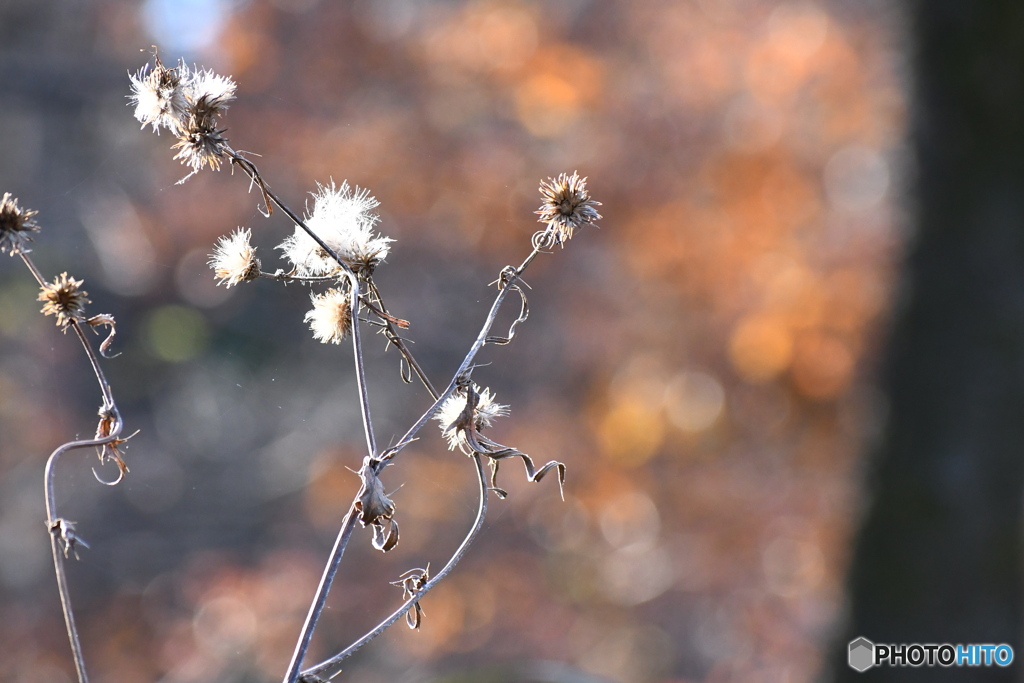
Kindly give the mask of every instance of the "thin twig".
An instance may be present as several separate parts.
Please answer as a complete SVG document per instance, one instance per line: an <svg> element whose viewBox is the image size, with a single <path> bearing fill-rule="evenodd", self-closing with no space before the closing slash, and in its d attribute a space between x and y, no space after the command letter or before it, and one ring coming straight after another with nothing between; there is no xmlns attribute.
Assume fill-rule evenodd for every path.
<svg viewBox="0 0 1024 683"><path fill-rule="evenodd" d="M357 320L361 294L358 277L339 255L269 188L255 164L225 145L225 149L234 164L240 167L243 171L260 189L266 202L271 202L282 210L292 221L306 232L348 275L351 287L351 306L353 320ZM355 360L356 377L365 434L370 457L376 457L376 444L368 402L359 326L355 324L351 325ZM271 204L267 203L269 213Z"/></svg>
<svg viewBox="0 0 1024 683"><path fill-rule="evenodd" d="M431 578L415 595L409 598L382 622L356 641L334 656L302 672L303 675L317 675L346 659L401 618L418 601L439 582L447 576L464 555L480 531L486 514L488 485L480 455L474 453L473 458L475 463L479 482L479 502L476 517L471 528L451 558L435 577Z"/></svg>
<svg viewBox="0 0 1024 683"><path fill-rule="evenodd" d="M377 475L399 451L414 440L415 435L456 387L459 381L469 370L476 355L485 344L503 301L521 274L537 254L536 248L518 268L508 267L502 274L499 291L482 328L451 382L444 392L437 395L433 404L414 426L406 433L397 445L387 450L380 458L364 462L364 467L373 466ZM308 615L286 676L285 683L296 683L301 665L317 622L326 600L326 595L332 584L341 558L355 525L355 513L358 494L348 512L317 591L316 597ZM447 572L442 572L433 581L443 576ZM466 538L471 542L475 533Z"/></svg>
<svg viewBox="0 0 1024 683"><path fill-rule="evenodd" d="M56 516L56 500L54 488L54 467L62 455L71 450L93 447L101 447L117 440L123 427L122 418L115 408L111 408L114 412L114 423L108 436L98 439L75 441L66 443L54 450L47 461L44 478L47 519L47 525L50 532L51 547L61 604L78 677L80 683L87 683L88 679L86 672L82 648L76 626L71 603L69 587L64 566L65 553L73 550L77 539L73 534L73 526L69 529L67 521ZM63 539L66 547L61 550L60 543Z"/></svg>
<svg viewBox="0 0 1024 683"><path fill-rule="evenodd" d="M123 421L116 407L110 386L103 372L98 359L87 339L78 320L73 318L66 323L72 327L85 352L102 393L101 424L110 419L109 424L98 438L65 443L52 452L47 461L44 473L44 490L48 527L55 572L61 604L79 683L87 683L88 679L85 667L84 656L74 617L64 560L69 552L75 552L77 557L76 545L86 545L74 532L74 523L57 516L54 477L55 464L65 452L81 448L100 447L117 442L123 427ZM29 256L22 250L18 254L40 287L46 287L44 278Z"/></svg>
<svg viewBox="0 0 1024 683"><path fill-rule="evenodd" d="M394 326L392 318L388 314L379 290L371 277L367 283L369 290L380 305L381 310L378 315L384 323L388 341L396 347L427 390L436 401L439 395L437 391Z"/></svg>
<svg viewBox="0 0 1024 683"><path fill-rule="evenodd" d="M541 251L536 247L518 268L508 266L502 272L499 282L500 290L494 301L483 326L469 351L448 385L438 396L434 402L403 436L396 445L389 448L381 455L381 461L386 462L415 440L415 435L433 416L448 397L453 393L460 381L466 379L471 372L473 362L478 353L488 341L489 336L499 310L509 291L514 290L521 292L515 285L526 268Z"/></svg>
<svg viewBox="0 0 1024 683"><path fill-rule="evenodd" d="M357 498L350 507L343 521L329 560L323 574L314 599L300 633L300 638L292 657L285 679L289 683L294 683L298 680L303 660L308 650L311 639L317 623L325 605L328 594L338 569L340 562L356 524L357 518L356 502Z"/></svg>
<svg viewBox="0 0 1024 683"><path fill-rule="evenodd" d="M353 352L357 386L369 460L376 460L377 449L370 411L366 383L358 316L361 296L359 279L355 273L328 244L323 240L269 188L255 164L228 147L227 152L232 160L260 189L265 200L277 206L335 260L349 278L351 302ZM308 614L301 631L285 680L289 683L296 682L314 631L325 604L339 564L355 525L355 510L356 498L345 517ZM268 214L271 208L267 203Z"/></svg>
<svg viewBox="0 0 1024 683"><path fill-rule="evenodd" d="M284 273L279 271L274 273L259 271L259 277L281 281L286 283L295 282L303 283L320 282L335 282L339 279L337 275L309 276L299 276L292 273Z"/></svg>

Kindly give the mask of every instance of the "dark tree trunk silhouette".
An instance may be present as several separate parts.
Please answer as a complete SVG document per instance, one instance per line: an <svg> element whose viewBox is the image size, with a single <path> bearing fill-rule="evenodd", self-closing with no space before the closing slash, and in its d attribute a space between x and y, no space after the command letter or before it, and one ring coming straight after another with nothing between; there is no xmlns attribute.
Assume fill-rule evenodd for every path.
<svg viewBox="0 0 1024 683"><path fill-rule="evenodd" d="M876 456L866 516L855 550L850 577L851 622L832 666L838 680L935 680L1009 681L1021 678L1018 662L1006 668L877 668L861 675L846 666L846 642L859 635L880 643L1009 643L1020 655L1022 599L1022 480L1024 476L1024 4L1016 0L919 0L908 7L915 73L912 127L917 164L916 233L909 246L888 352L884 384L890 403L888 424Z"/></svg>

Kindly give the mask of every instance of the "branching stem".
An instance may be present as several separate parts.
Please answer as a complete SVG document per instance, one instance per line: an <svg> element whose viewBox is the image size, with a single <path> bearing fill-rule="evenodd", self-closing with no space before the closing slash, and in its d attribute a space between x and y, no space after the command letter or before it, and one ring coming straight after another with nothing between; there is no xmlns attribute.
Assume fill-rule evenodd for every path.
<svg viewBox="0 0 1024 683"><path fill-rule="evenodd" d="M486 343L506 343L501 338L491 337L490 333L502 304L510 291L522 292L517 283L525 269L547 245L534 241L534 249L518 268L507 266L498 279L499 290L481 330L445 390L438 393L399 335L372 279L367 280L368 293L379 305L379 309L368 299L364 302L358 277L339 255L270 189L255 164L228 147L227 152L233 164L239 167L261 191L269 214L274 206L278 207L338 263L348 277L351 286L352 332L357 384L369 455L362 465L378 474L397 453L414 440L415 436L462 381L466 381L472 373L473 361ZM395 345L434 399L433 403L397 444L378 457L368 402L358 318L360 303L364 303L382 321L389 342ZM419 591L379 625L334 657L304 672L301 667L342 557L354 530L358 516L358 494L351 504L343 522L302 629L285 678L285 683L297 683L301 674L317 674L343 660L395 622L423 595L447 575L464 554L479 532L486 510L488 486L479 454L473 454L480 484L480 502L477 517L471 529L445 567ZM525 299L524 311L512 325L508 338L514 333L514 329L525 317ZM287 275L260 274L265 277L288 279Z"/></svg>
<svg viewBox="0 0 1024 683"><path fill-rule="evenodd" d="M54 451L47 460L44 477L47 520L47 525L50 532L51 549L62 608L78 677L79 683L88 683L82 648L76 626L70 598L70 592L64 565L65 553L73 550L77 539L73 534L73 525L69 533L68 522L58 517L56 513L56 500L54 488L54 470L56 463L63 454L71 450L94 447L100 447L115 441L119 436L123 426L122 419L116 408L112 408L114 415L114 420L109 436L98 439L75 441L63 444ZM66 547L61 548L62 539Z"/></svg>
<svg viewBox="0 0 1024 683"><path fill-rule="evenodd" d="M447 576L464 555L480 531L486 515L488 486L483 464L479 455L474 453L473 458L476 468L479 486L479 503L476 517L470 530L445 566L418 591L404 602L388 617L366 634L334 656L302 672L305 675L317 675L335 666L350 656L401 618L417 602L438 583Z"/></svg>
<svg viewBox="0 0 1024 683"><path fill-rule="evenodd" d="M55 572L62 609L79 683L88 683L83 651L74 616L64 561L69 552L76 552L76 545L85 545L75 534L74 523L59 517L56 510L55 480L54 471L57 462L63 454L71 450L104 446L117 441L123 428L123 422L114 402L111 389L97 358L77 319L71 319L67 324L73 329L87 356L100 388L102 396L101 419L110 421L103 434L94 439L74 441L63 444L51 453L45 466L44 482L47 523ZM20 257L41 288L46 284L40 272L26 252L20 252Z"/></svg>

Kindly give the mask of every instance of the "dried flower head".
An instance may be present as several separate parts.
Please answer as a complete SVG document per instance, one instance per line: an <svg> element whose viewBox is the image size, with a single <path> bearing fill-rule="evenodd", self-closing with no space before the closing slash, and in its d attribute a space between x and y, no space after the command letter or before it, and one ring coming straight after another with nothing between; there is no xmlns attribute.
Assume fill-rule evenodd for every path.
<svg viewBox="0 0 1024 683"><path fill-rule="evenodd" d="M235 94L237 87L236 83L229 77L219 75L208 69L204 70L200 69L191 73L184 87L184 94L192 110L205 111L214 117L223 113L227 108L228 103L235 98Z"/></svg>
<svg viewBox="0 0 1024 683"><path fill-rule="evenodd" d="M213 108L190 106L183 124L178 130L178 142L172 147L178 150L173 158L192 168L192 175L209 165L213 170L218 170L225 153L225 144L228 140L222 135L225 130L216 128L216 119Z"/></svg>
<svg viewBox="0 0 1024 683"><path fill-rule="evenodd" d="M228 237L220 237L208 262L215 272L215 277L219 280L218 284L225 284L226 288L259 278L261 264L255 256L255 248L250 245L251 230L239 227Z"/></svg>
<svg viewBox="0 0 1024 683"><path fill-rule="evenodd" d="M71 321L82 318L85 304L90 303L84 290L79 289L84 281L72 279L66 272L54 279L53 283L44 283L38 296L39 301L45 302L41 312L47 315L56 315L56 323L66 330Z"/></svg>
<svg viewBox="0 0 1024 683"><path fill-rule="evenodd" d="M325 343L340 344L351 327L351 307L349 294L337 288L332 288L321 294L311 294L313 309L306 313L304 321L309 323L315 339Z"/></svg>
<svg viewBox="0 0 1024 683"><path fill-rule="evenodd" d="M464 387L457 388L442 404L434 416L439 422L442 434L448 441L450 450L454 450L457 446L466 453L471 452L471 447L465 431L471 429L476 432L491 426L494 419L509 415L509 406L496 403L492 394L488 388L481 389L473 383L471 392ZM469 402L471 395L476 396L476 407L470 407Z"/></svg>
<svg viewBox="0 0 1024 683"><path fill-rule="evenodd" d="M357 274L367 277L387 257L393 239L374 234L374 228L380 217L371 212L380 204L366 189L352 188L345 181L337 188L332 180L329 186L318 185L318 191L313 193L314 207L311 214L307 214L306 224L321 239ZM295 233L278 246L300 275L323 275L338 271L338 266L327 252L300 227L296 226Z"/></svg>
<svg viewBox="0 0 1024 683"><path fill-rule="evenodd" d="M30 233L38 231L39 227L33 218L38 212L34 210L23 209L18 206L18 200L5 192L0 202L0 252L8 252L12 255L27 252L26 243L32 240Z"/></svg>
<svg viewBox="0 0 1024 683"><path fill-rule="evenodd" d="M158 58L155 66L151 71L147 63L136 75L130 75L132 93L128 96L135 108L134 117L141 122L143 128L147 125L152 125L154 131L159 134L161 127L166 127L176 134L186 118L188 103L186 99L183 84L189 80L188 68L182 63L173 68L166 68Z"/></svg>
<svg viewBox="0 0 1024 683"><path fill-rule="evenodd" d="M540 187L543 203L536 213L540 216L539 221L548 225L545 234L550 235L551 244L562 244L573 236L575 230L585 224L592 224L601 218L595 207L602 204L591 199L586 187L587 178L579 176L576 171L571 175L563 173L556 178L541 182Z"/></svg>

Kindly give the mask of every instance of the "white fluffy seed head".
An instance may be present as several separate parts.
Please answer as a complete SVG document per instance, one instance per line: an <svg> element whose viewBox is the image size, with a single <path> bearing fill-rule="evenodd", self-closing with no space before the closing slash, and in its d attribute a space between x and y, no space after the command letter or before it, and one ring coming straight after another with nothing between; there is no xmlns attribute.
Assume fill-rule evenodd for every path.
<svg viewBox="0 0 1024 683"><path fill-rule="evenodd" d="M186 97L192 107L209 107L215 116L227 109L227 104L234 99L237 85L230 77L219 75L208 69L202 69L191 72L183 89Z"/></svg>
<svg viewBox="0 0 1024 683"><path fill-rule="evenodd" d="M304 321L309 323L315 339L324 343L340 344L348 332L351 325L350 295L337 288L332 288L321 294L311 294L313 309L306 313Z"/></svg>
<svg viewBox="0 0 1024 683"><path fill-rule="evenodd" d="M251 231L248 229L238 228L229 236L220 237L208 262L210 267L214 269L218 284L223 284L228 288L234 285L259 278L260 262L255 256L256 249L250 245Z"/></svg>
<svg viewBox="0 0 1024 683"><path fill-rule="evenodd" d="M312 231L342 258L344 262L358 274L369 275L388 254L392 239L375 234L374 228L380 217L371 212L380 204L366 189L352 188L344 181L339 188L332 181L329 186L320 185L314 194L314 208L306 218L306 223ZM279 247L301 276L324 275L338 271L338 266L327 252L301 228L296 226L294 234L286 239Z"/></svg>
<svg viewBox="0 0 1024 683"><path fill-rule="evenodd" d="M167 128L173 133L177 133L183 124L189 105L185 95L185 85L189 79L189 72L184 64L169 69L157 60L156 66L150 71L148 63L136 74L130 76L132 91L128 97L135 108L134 117L142 123L143 128L147 125L151 125L154 131L159 133L161 127Z"/></svg>
<svg viewBox="0 0 1024 683"><path fill-rule="evenodd" d="M454 450L457 446L466 451L469 447L465 434L467 426L463 418L463 414L467 406L468 394L465 390L457 389L441 405L433 418L439 421L442 434L449 442L449 449ZM473 387L478 396L478 402L472 416L472 426L476 431L491 427L494 419L509 415L509 406L496 403L495 397L488 388L481 388L474 383Z"/></svg>

